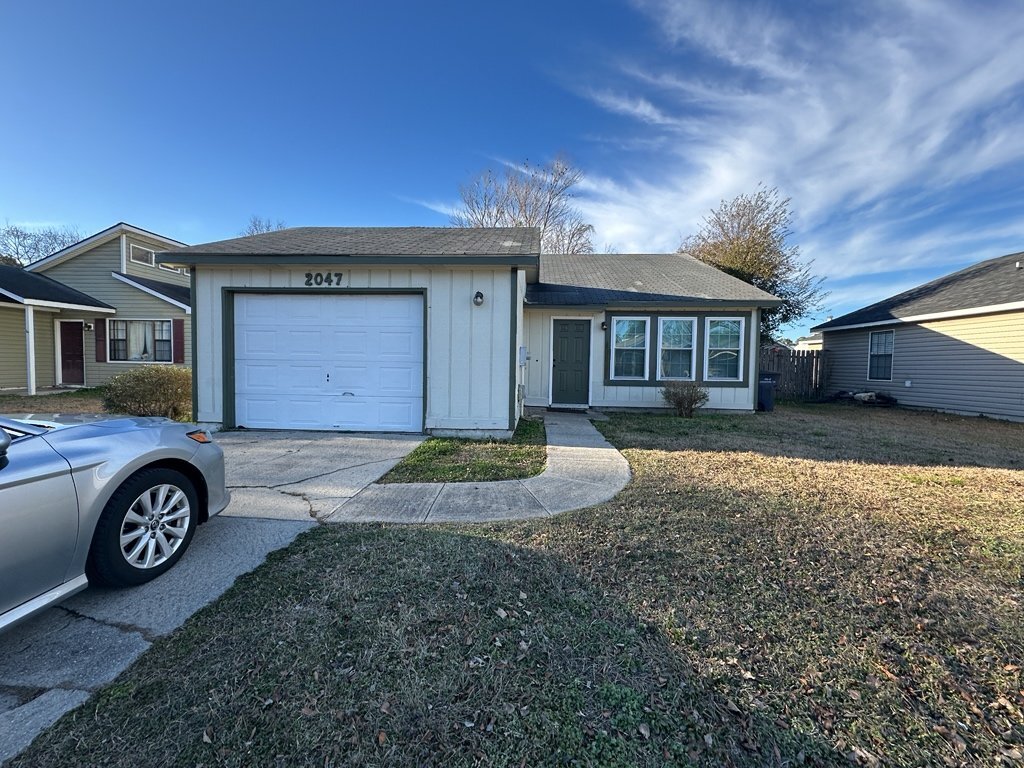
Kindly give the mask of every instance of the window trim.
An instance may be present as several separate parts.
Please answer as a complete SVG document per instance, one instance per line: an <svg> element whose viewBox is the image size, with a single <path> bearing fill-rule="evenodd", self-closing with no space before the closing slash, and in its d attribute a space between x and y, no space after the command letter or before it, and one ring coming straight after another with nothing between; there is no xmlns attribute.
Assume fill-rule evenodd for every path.
<svg viewBox="0 0 1024 768"><path fill-rule="evenodd" d="M698 342L698 326L697 317L691 316L658 316L658 335L656 349L656 381L695 381L697 377L696 362L696 353ZM690 372L690 377L667 377L662 374L662 354L663 326L666 321L689 321L691 325Z"/></svg>
<svg viewBox="0 0 1024 768"><path fill-rule="evenodd" d="M129 261L134 263L152 267L156 266L155 255L155 251L133 243L129 243ZM150 261L141 260L135 258L134 254L136 250L143 251L149 254Z"/></svg>
<svg viewBox="0 0 1024 768"><path fill-rule="evenodd" d="M705 319L703 341L703 382L711 384L722 382L735 383L744 381L745 363L745 358L748 354L746 332L746 318L742 316L707 316ZM739 321L739 339L740 345L738 351L738 375L734 377L721 378L721 377L709 377L710 347L710 323L715 322Z"/></svg>
<svg viewBox="0 0 1024 768"><path fill-rule="evenodd" d="M866 379L867 381L892 382L895 347L895 329L887 329L878 331L870 331L868 335L868 349ZM872 336L881 334L892 334L892 351L887 355L890 359L889 372L889 378L871 378L871 360L873 356L872 350Z"/></svg>
<svg viewBox="0 0 1024 768"><path fill-rule="evenodd" d="M159 269L179 274L181 274L181 270L179 268L173 267L161 263L157 265Z"/></svg>
<svg viewBox="0 0 1024 768"><path fill-rule="evenodd" d="M111 364L150 365L175 365L174 360L174 318L135 318L113 317L108 319L106 347L107 358L105 362ZM113 340L112 323L117 321L126 322L166 322L170 324L170 361L147 360L116 360L112 358L112 344Z"/></svg>
<svg viewBox="0 0 1024 768"><path fill-rule="evenodd" d="M652 324L650 315L617 315L612 317L609 347L609 380L613 381L634 382L644 382L650 379L650 337ZM644 354L644 373L642 377L632 376L615 376L615 352L617 348L615 342L615 323L620 320L635 320L644 322L645 327L644 336L645 344L643 348ZM623 349L637 349L635 348L619 348Z"/></svg>

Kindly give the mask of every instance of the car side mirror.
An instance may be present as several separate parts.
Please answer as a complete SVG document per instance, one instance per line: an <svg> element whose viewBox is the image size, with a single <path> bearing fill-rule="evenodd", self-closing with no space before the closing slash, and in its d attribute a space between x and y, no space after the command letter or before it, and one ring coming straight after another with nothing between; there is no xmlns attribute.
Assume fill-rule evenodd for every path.
<svg viewBox="0 0 1024 768"><path fill-rule="evenodd" d="M9 447L12 441L10 434L0 428L0 469L7 465L7 459L6 455Z"/></svg>

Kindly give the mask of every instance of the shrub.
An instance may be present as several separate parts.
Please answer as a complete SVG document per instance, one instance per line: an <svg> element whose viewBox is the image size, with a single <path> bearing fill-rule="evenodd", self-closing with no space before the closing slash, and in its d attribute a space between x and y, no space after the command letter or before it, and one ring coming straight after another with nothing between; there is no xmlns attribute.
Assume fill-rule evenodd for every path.
<svg viewBox="0 0 1024 768"><path fill-rule="evenodd" d="M695 409L705 404L709 398L708 390L692 382L667 382L661 391L662 397L667 403L673 407L677 415L688 418L693 418Z"/></svg>
<svg viewBox="0 0 1024 768"><path fill-rule="evenodd" d="M103 406L105 411L140 416L163 416L178 420L187 420L191 418L191 370L187 368L153 365L144 365L114 376L106 386L103 396Z"/></svg>

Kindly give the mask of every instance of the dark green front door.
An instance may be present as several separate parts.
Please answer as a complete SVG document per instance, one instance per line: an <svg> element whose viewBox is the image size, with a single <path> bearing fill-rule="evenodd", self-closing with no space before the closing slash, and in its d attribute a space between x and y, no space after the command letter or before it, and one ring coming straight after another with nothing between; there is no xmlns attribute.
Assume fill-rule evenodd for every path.
<svg viewBox="0 0 1024 768"><path fill-rule="evenodd" d="M552 404L579 405L589 405L589 398L590 339L591 325L589 320L576 320L554 319L553 323Z"/></svg>

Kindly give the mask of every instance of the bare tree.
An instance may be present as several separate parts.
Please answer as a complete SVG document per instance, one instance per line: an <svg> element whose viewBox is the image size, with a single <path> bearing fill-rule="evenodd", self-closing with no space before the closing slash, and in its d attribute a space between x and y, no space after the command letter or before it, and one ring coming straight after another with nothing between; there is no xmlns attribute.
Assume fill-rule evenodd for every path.
<svg viewBox="0 0 1024 768"><path fill-rule="evenodd" d="M792 221L789 198L782 198L777 188L760 186L753 195L742 194L728 202L724 201L705 218L701 231L683 241L679 250L756 286L782 299L782 306L762 312L761 332L768 338L774 338L780 328L808 315L820 306L827 293L822 290L822 279L812 275L809 263L800 261L798 246L790 242Z"/></svg>
<svg viewBox="0 0 1024 768"><path fill-rule="evenodd" d="M541 229L542 249L548 253L594 253L592 238L594 227L583 219L582 214L573 204L573 188L583 179L583 173L561 157L546 165L534 166L525 161L521 167L505 169L500 175L488 170L460 188L462 206L450 216L452 226L478 227L532 226Z"/></svg>
<svg viewBox="0 0 1024 768"><path fill-rule="evenodd" d="M77 228L70 225L30 228L6 222L0 229L0 263L17 266L22 266L45 257L81 240L83 235Z"/></svg>
<svg viewBox="0 0 1024 768"><path fill-rule="evenodd" d="M279 230L283 230L287 226L283 220L278 220L274 222L269 218L263 218L255 214L252 214L245 228L240 233L241 236L248 236L266 233Z"/></svg>

